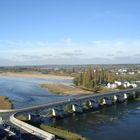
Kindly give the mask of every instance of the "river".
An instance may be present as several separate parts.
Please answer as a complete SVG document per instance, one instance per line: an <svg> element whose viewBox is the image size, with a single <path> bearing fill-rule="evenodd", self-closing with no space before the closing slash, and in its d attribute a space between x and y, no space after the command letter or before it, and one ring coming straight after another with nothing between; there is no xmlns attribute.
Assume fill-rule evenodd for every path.
<svg viewBox="0 0 140 140"><path fill-rule="evenodd" d="M53 123L51 124L60 128L66 129L73 132L80 134L90 139L91 140L140 140L140 102L128 102L130 103L126 103L115 105L110 107L106 107L97 111L95 111L87 113L80 115L78 115L63 119L51 122Z"/></svg>
<svg viewBox="0 0 140 140"><path fill-rule="evenodd" d="M73 82L70 80L55 79L49 78L50 79L40 78L25 78L21 77L21 78L6 76L0 76L0 95L3 95L9 97L9 99L13 102L14 108L18 108L31 106L39 104L47 103L56 100L60 100L66 98L71 98L71 96L64 96L56 95L50 92L46 89L41 88L40 85L42 83L61 83L70 84Z"/></svg>

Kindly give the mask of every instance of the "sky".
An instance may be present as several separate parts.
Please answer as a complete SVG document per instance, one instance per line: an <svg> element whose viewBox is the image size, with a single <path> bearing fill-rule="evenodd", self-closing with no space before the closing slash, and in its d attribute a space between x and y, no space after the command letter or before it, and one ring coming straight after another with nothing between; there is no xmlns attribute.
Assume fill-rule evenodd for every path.
<svg viewBox="0 0 140 140"><path fill-rule="evenodd" d="M57 64L111 64L134 63L140 63L140 0L115 0L117 1L109 0L1 0L0 3L0 66L23 65L34 65Z"/></svg>

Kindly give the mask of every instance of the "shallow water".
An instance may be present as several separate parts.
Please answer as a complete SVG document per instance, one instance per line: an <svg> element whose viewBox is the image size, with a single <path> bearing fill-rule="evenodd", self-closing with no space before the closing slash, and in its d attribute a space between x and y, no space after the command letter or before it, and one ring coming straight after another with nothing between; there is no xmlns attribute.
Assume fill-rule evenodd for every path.
<svg viewBox="0 0 140 140"><path fill-rule="evenodd" d="M47 82L48 83L62 83L71 84L72 81L70 80L49 79L41 78L21 78L4 76L0 76L0 95L3 95L8 97L13 101L14 107L14 108L18 108L30 106L40 104L46 103L51 101L60 99L67 98L63 96L58 96L52 93L47 90L40 87L40 84L43 83Z"/></svg>

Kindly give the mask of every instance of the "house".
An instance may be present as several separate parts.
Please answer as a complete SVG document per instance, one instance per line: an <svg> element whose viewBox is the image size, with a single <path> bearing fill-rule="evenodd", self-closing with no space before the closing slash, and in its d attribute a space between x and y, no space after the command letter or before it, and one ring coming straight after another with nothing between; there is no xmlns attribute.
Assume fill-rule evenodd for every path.
<svg viewBox="0 0 140 140"><path fill-rule="evenodd" d="M136 73L134 72L128 72L129 75L134 75Z"/></svg>
<svg viewBox="0 0 140 140"><path fill-rule="evenodd" d="M123 85L122 84L122 82L120 81L115 81L114 83L118 85L119 86Z"/></svg>
<svg viewBox="0 0 140 140"><path fill-rule="evenodd" d="M112 83L114 84L108 83L107 86L107 88L109 88L113 89L117 87L117 84Z"/></svg>
<svg viewBox="0 0 140 140"><path fill-rule="evenodd" d="M131 86L134 88L136 88L138 86L138 82L131 82L131 83L127 81L123 82L119 81L115 81L113 84L109 83L107 84L107 88L109 88L113 89L118 87L119 86L123 85L125 89L126 88L127 88ZM140 82L139 80L139 84L140 86Z"/></svg>
<svg viewBox="0 0 140 140"><path fill-rule="evenodd" d="M128 81L127 81L123 83L123 86L126 88L132 86L134 88L138 87L136 86L138 85L134 82L129 83Z"/></svg>

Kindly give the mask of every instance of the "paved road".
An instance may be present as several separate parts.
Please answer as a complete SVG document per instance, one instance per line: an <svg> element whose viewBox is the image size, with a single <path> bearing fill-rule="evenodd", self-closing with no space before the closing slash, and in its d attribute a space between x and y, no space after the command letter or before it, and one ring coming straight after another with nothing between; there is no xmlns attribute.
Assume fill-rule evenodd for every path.
<svg viewBox="0 0 140 140"><path fill-rule="evenodd" d="M36 136L31 134L20 128L13 124L9 121L6 121L5 123L15 128L20 131L22 140L43 140L41 139Z"/></svg>
<svg viewBox="0 0 140 140"><path fill-rule="evenodd" d="M3 112L5 113L0 113L0 117L2 117L5 123L11 126L17 128L15 129L20 130L21 134L22 140L43 140L37 137L38 136L33 135L18 127L9 121L10 116L13 115L13 112L7 113L9 112Z"/></svg>

